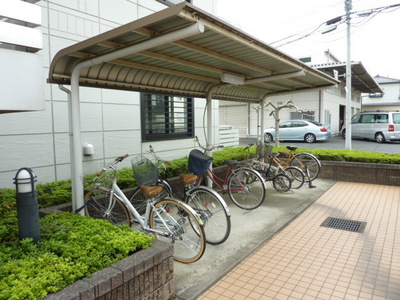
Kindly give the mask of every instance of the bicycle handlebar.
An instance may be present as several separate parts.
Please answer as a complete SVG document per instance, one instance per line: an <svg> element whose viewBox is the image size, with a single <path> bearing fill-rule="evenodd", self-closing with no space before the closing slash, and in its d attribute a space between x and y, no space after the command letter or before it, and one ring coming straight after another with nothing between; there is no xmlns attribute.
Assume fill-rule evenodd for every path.
<svg viewBox="0 0 400 300"><path fill-rule="evenodd" d="M126 158L129 157L129 154L125 154L125 155L117 157L114 161L115 162L113 162L109 164L96 174L98 175L96 176L100 176L106 171L110 168L111 168L117 164L118 163L122 161Z"/></svg>
<svg viewBox="0 0 400 300"><path fill-rule="evenodd" d="M150 149L149 151L150 153L158 163L159 162L169 165L170 166L174 165L171 162L167 161L164 160L157 156L152 145L149 145L149 149Z"/></svg>

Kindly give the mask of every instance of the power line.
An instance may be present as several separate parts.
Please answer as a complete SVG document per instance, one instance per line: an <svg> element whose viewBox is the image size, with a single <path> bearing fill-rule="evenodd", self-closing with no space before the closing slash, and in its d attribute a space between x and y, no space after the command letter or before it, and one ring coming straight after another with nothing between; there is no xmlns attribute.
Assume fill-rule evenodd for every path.
<svg viewBox="0 0 400 300"><path fill-rule="evenodd" d="M303 34L304 31L289 36L269 44L272 45L282 42L291 38L293 39L275 46L278 48L291 43L301 40L310 36L316 33L324 25L336 24L339 25L346 21L346 15L342 15L332 19L324 22L319 25L314 29L308 32ZM352 12L350 14L355 16L352 18L364 18L360 22L352 25L352 27L358 27L365 24L377 15L382 12L389 13L394 11L400 8L400 3L392 5L384 6L368 10L364 10L360 11ZM389 9L393 9L391 11L387 12L384 11ZM366 19L364 14L367 14L368 12L368 16Z"/></svg>

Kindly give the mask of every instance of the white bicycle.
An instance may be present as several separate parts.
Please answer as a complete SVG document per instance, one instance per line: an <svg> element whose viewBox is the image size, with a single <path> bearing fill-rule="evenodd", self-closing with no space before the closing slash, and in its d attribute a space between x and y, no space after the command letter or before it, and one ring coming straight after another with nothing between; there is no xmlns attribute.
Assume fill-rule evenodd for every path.
<svg viewBox="0 0 400 300"><path fill-rule="evenodd" d="M105 219L116 225L126 224L132 227L133 223L133 217L140 225L140 230L150 235L154 235L159 239L171 242L174 246L174 259L183 263L191 263L200 259L204 253L206 245L206 240L204 230L201 219L195 211L188 205L179 200L169 197L160 198L156 196L163 192L162 186L151 186L141 185L142 192L147 196L145 214L141 216L127 198L117 184L117 164L129 156L125 155L116 158L114 161L108 164L91 180L92 188L85 196L84 201L84 205L76 210L76 213L84 209L86 215L94 218Z"/></svg>

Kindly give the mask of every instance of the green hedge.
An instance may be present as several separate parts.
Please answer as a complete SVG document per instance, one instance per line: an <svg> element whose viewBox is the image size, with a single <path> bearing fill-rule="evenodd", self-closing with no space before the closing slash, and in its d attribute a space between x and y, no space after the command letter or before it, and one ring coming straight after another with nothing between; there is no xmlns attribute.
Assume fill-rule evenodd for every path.
<svg viewBox="0 0 400 300"><path fill-rule="evenodd" d="M109 221L89 218L72 213L59 213L46 216L40 220L41 239L36 243L29 239L19 240L16 220L4 226L8 231L1 234L0 241L0 300L43 299L47 294L55 292L74 282L118 261L141 249L148 248L151 244L151 238L142 233L133 231L127 226L113 226Z"/></svg>
<svg viewBox="0 0 400 300"><path fill-rule="evenodd" d="M330 161L338 161L359 162L372 163L395 164L400 164L400 154L392 154L352 150L312 149L300 148L295 151L296 153L304 151L312 153L321 160ZM38 200L40 208L45 208L59 204L66 203L71 201L71 180L67 180L37 185L38 195ZM225 160L242 160L248 157L255 157L256 153L256 147L252 146L248 150L244 147L233 147L213 152L213 166L223 166ZM189 173L188 164L188 157L175 159L172 166L167 166L163 171L167 177L173 177L178 176L183 173ZM10 210L6 207L15 207L15 189L1 189L0 194L0 212L3 216L4 212ZM125 168L118 171L118 184L122 190L131 187L136 186L136 182L131 168ZM273 152L288 151L286 147L273 148Z"/></svg>

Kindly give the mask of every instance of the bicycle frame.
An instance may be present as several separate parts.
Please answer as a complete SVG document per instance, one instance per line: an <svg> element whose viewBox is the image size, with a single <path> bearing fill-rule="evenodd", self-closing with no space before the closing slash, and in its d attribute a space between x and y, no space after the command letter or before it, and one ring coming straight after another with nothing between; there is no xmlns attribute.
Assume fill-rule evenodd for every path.
<svg viewBox="0 0 400 300"><path fill-rule="evenodd" d="M153 229L149 227L149 220L150 212L152 205L152 203L150 199L147 200L147 204L146 208L145 217L141 216L130 202L122 191L118 186L116 182L116 178L114 180L110 196L111 198L114 194L117 195L122 202L128 209L129 213L131 213L141 225L144 231L150 232L162 235L167 236L164 232Z"/></svg>
<svg viewBox="0 0 400 300"><path fill-rule="evenodd" d="M236 192L244 190L239 188L232 189L228 189L228 185L227 185L229 177L234 171L234 169L230 167L227 172L224 179L216 175L212 170L208 169L207 168L206 174L217 187L219 189L223 191L224 192ZM202 180L204 175L200 176L200 177L198 181L198 186Z"/></svg>

